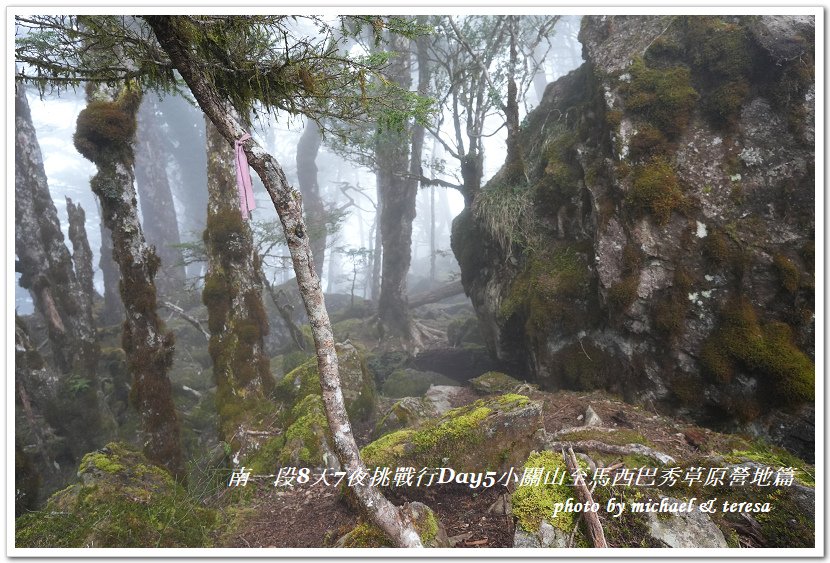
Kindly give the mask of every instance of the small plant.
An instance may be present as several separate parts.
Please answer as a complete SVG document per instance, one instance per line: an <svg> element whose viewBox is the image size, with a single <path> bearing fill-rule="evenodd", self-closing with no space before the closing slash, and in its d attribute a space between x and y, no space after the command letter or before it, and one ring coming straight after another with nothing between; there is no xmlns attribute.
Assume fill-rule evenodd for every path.
<svg viewBox="0 0 830 563"><path fill-rule="evenodd" d="M72 376L68 381L69 390L76 394L77 394L87 390L90 386L91 382L90 380L81 376Z"/></svg>

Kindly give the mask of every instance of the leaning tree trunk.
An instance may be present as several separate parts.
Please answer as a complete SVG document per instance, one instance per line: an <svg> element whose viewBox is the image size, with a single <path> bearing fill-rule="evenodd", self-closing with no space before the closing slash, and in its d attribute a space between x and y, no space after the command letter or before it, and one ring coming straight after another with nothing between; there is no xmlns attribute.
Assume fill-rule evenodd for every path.
<svg viewBox="0 0 830 563"><path fill-rule="evenodd" d="M136 183L140 201L142 224L147 242L155 247L155 251L162 264L157 276L156 285L159 293L168 298L181 295L185 280L185 271L181 250L174 245L180 244L180 237L176 211L167 174L167 158L156 113L157 105L154 99L145 96L138 113L138 126L135 148L135 167Z"/></svg>
<svg viewBox="0 0 830 563"><path fill-rule="evenodd" d="M88 88L88 105L78 116L74 143L79 152L97 166L97 174L90 180L91 187L101 205L103 221L112 234L113 256L121 274L120 291L126 314L123 326L122 343L133 379L131 399L138 410L144 436L144 451L149 460L168 469L179 478L184 476L181 453L179 421L173 403L168 372L172 363L174 347L174 333L164 331L163 324L156 311L156 291L154 279L160 261L151 247L147 246L138 217L133 167L134 162L133 145L136 128L136 114L142 97L134 85L129 85L114 98L101 88Z"/></svg>
<svg viewBox="0 0 830 563"><path fill-rule="evenodd" d="M255 254L250 226L241 216L234 164L234 153L210 121L206 119L208 178L208 194L207 227L203 235L209 262L202 298L208 310L210 338L209 350L213 361L213 371L217 385L216 402L220 420L220 434L222 439L231 445L234 458L244 457L256 448L265 435L259 427L264 404L273 385L269 370L269 360L264 351L263 339L269 328L261 297L262 290L259 257Z"/></svg>
<svg viewBox="0 0 830 563"><path fill-rule="evenodd" d="M337 356L329 317L325 305L319 278L312 267L311 252L303 218L300 194L289 185L282 169L274 157L266 152L251 139L247 139L242 145L250 163L261 179L270 196L281 221L293 264L302 299L308 315L316 350L323 402L336 453L343 469L348 472L366 471L353 436L340 384ZM230 145L246 133L242 126L233 116L233 108L200 71L200 61L194 60L188 39L189 33L180 29L176 16L145 16L160 44L188 86L200 106ZM352 488L355 496L371 520L377 525L400 547L423 547L410 519L386 499L376 487L359 483Z"/></svg>
<svg viewBox="0 0 830 563"><path fill-rule="evenodd" d="M378 317L386 337L398 338L407 343L411 337L411 320L407 299L407 276L411 260L412 225L415 217L415 207L417 187L407 176L409 169L410 129L383 118L378 126L375 155L379 193L380 225L382 248L381 284L378 304ZM387 77L401 89L408 90L411 83L408 39L396 35L390 38L390 49L400 54L392 58L387 69Z"/></svg>
<svg viewBox="0 0 830 563"><path fill-rule="evenodd" d="M321 143L321 135L317 123L313 120L309 119L298 142L296 157L298 184L305 203L306 221L309 227L309 235L312 254L314 258L314 269L318 277L322 276L325 256L327 232L327 225L325 209L320 193L318 182L318 171L316 160Z"/></svg>

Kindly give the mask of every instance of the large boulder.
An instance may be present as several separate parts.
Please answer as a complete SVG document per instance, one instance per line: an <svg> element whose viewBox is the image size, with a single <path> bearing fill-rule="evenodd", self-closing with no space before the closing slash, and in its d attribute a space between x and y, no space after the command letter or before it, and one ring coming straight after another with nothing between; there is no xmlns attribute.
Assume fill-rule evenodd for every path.
<svg viewBox="0 0 830 563"><path fill-rule="evenodd" d="M430 371L422 371L410 368L402 368L394 371L389 375L381 388L381 393L388 397L396 398L420 396L424 395L431 385L458 385L457 381L438 373Z"/></svg>
<svg viewBox="0 0 830 563"><path fill-rule="evenodd" d="M450 467L457 472L493 470L522 463L535 444L534 434L542 425L542 404L520 395L504 395L480 400L466 406L450 410L439 418L428 421L417 427L400 430L387 435L365 446L361 451L362 458L368 467Z"/></svg>
<svg viewBox="0 0 830 563"><path fill-rule="evenodd" d="M287 465L311 467L339 467L333 451L330 434L322 399L316 357L309 359L284 376L275 389L276 398L282 407L278 425L285 431L261 441L257 450L238 462L256 473L271 473L279 465ZM353 422L368 419L374 407L376 395L374 384L361 354L349 341L336 344L341 386L348 415Z"/></svg>
<svg viewBox="0 0 830 563"><path fill-rule="evenodd" d="M814 16L655 16L590 16L583 18L580 35L586 64L548 86L538 107L527 115L520 139L525 150L525 176L501 169L453 224L452 246L490 354L517 373L549 389L607 389L626 398L697 419L763 435L808 457L803 441L788 440L788 436L810 436L812 424L798 410L814 401L814 245L815 233L814 138ZM800 414L774 417L779 427L765 420L771 411Z"/></svg>
<svg viewBox="0 0 830 563"><path fill-rule="evenodd" d="M15 547L79 548L83 547L112 548L187 547L212 547L212 532L218 523L217 512L205 508L164 470L149 463L143 454L119 443L112 443L84 457L78 471L78 482L54 494L41 511L23 515L16 520Z"/></svg>

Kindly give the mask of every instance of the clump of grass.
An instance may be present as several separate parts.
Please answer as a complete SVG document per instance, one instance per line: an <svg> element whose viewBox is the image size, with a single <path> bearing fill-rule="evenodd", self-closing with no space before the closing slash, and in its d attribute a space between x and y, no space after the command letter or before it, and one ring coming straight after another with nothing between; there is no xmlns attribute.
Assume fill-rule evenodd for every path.
<svg viewBox="0 0 830 563"><path fill-rule="evenodd" d="M509 255L515 245L524 250L532 249L537 241L532 194L530 189L522 187L493 186L483 190L476 198L473 209L475 217L489 234Z"/></svg>

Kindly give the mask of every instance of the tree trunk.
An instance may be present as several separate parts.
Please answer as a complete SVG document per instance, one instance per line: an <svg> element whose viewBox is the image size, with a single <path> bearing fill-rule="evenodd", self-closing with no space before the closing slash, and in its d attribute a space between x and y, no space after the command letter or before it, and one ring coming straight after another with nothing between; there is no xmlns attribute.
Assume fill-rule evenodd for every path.
<svg viewBox="0 0 830 563"><path fill-rule="evenodd" d="M353 436L341 389L334 339L319 280L311 264L309 242L303 220L300 195L289 186L282 169L276 160L250 139L242 144L251 165L262 180L280 218L293 263L296 277L309 320L315 344L323 401L337 456L344 470L349 472L366 471ZM199 61L193 60L186 34L177 28L176 16L145 16L160 44L182 76L199 104L229 144L242 137L245 132L242 126L233 116L233 111L229 104L206 79L199 69ZM372 521L377 525L400 547L423 547L420 539L409 519L383 496L375 486L358 484L352 489L356 497Z"/></svg>
<svg viewBox="0 0 830 563"><path fill-rule="evenodd" d="M100 230L101 242L99 260L99 267L102 271L104 288L103 306L99 321L102 326L109 326L124 322L124 308L120 298L119 287L120 282L118 268L113 259L112 232L106 227L100 202L95 201L98 205L100 218Z"/></svg>
<svg viewBox="0 0 830 563"><path fill-rule="evenodd" d="M220 438L230 444L235 459L246 456L258 446L259 439L247 431L259 431L257 416L273 385L263 341L269 329L261 295L262 291L259 257L255 255L251 227L241 216L233 152L214 125L206 119L208 196L207 226L204 237L208 260L208 269L202 299L208 310L208 325L211 336L209 347L217 386L216 400L220 421Z"/></svg>
<svg viewBox="0 0 830 563"><path fill-rule="evenodd" d="M415 216L415 204L418 186L405 176L410 171L409 150L411 141L415 141L406 125L395 123L390 120L381 120L378 127L375 154L379 192L380 226L382 249L381 282L378 304L378 316L385 336L408 342L411 337L411 319L407 302L407 276L411 260L412 226ZM410 68L410 53L407 39L394 34L390 39L389 49L399 54L391 59L387 69L387 77L403 90L408 90L411 83Z"/></svg>
<svg viewBox="0 0 830 563"><path fill-rule="evenodd" d="M156 282L158 292L168 298L181 295L185 280L185 272L181 251L173 245L181 243L175 206L167 174L168 157L163 143L158 119L156 115L157 105L154 98L145 97L138 112L138 130L136 135L135 156L135 169L136 183L140 201L142 223L147 243L154 246L161 263Z"/></svg>
<svg viewBox="0 0 830 563"><path fill-rule="evenodd" d="M16 90L15 103L15 252L17 256L17 268L21 274L19 285L31 293L35 309L45 318L54 364L61 373L67 374L73 369L78 351L75 345L77 336L80 292L69 252L65 244L57 212L50 194L41 153L24 88L19 85Z"/></svg>
<svg viewBox="0 0 830 563"><path fill-rule="evenodd" d="M147 246L139 220L134 186L133 151L137 112L141 97L140 92L125 87L115 98L101 88L88 90L88 106L79 114L74 141L79 152L97 165L97 174L90 180L91 187L101 205L104 224L112 232L113 257L120 270L120 291L126 314L123 326L122 343L133 379L130 399L138 409L144 435L144 451L149 460L168 469L176 476L184 477L179 432L179 424L172 398L168 372L172 363L174 347L173 332L165 332L156 310L156 292L154 281L159 261L152 248Z"/></svg>
<svg viewBox="0 0 830 563"><path fill-rule="evenodd" d="M504 108L507 132L505 169L508 182L524 179L525 169L523 158L523 153L520 141L520 128L518 91L515 74L515 70L518 65L518 16L510 15L507 21L509 40L509 60L507 86L507 101Z"/></svg>
<svg viewBox="0 0 830 563"><path fill-rule="evenodd" d="M167 125L166 130L168 138L163 141L174 161L172 190L179 199L188 203L184 208L182 216L178 220L181 238L186 241L198 238L205 228L208 195L205 189L207 178L207 165L205 152L206 136L202 112L181 96L165 96L158 104L163 120ZM204 263L194 263L189 266L191 276L201 275Z"/></svg>
<svg viewBox="0 0 830 563"><path fill-rule="evenodd" d="M303 198L309 232L310 243L315 271L318 277L322 276L325 257L327 230L325 209L319 190L316 159L321 143L321 137L318 125L314 120L308 119L303 132L298 142L296 157L298 184Z"/></svg>

